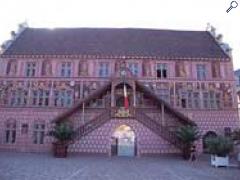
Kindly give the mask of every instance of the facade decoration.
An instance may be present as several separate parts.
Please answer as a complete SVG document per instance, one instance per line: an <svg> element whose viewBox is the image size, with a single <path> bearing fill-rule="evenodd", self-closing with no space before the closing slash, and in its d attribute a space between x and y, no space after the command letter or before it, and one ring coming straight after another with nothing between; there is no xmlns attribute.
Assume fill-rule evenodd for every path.
<svg viewBox="0 0 240 180"><path fill-rule="evenodd" d="M106 29L82 28L70 29L65 28L53 30L44 29L30 28L22 24L14 38L3 46L3 52L0 57L0 143L0 149L28 152L49 152L53 139L45 135L51 128L53 122L68 121L72 123L78 135L69 148L69 152L86 153L102 153L110 155L127 154L121 146L126 141L115 134L119 127L127 127L124 133L128 135L127 129L131 129L131 142L129 151L133 155L176 153L180 152L180 146L174 134L178 127L188 124L198 126L203 136L210 133L223 134L227 130L231 130L240 125L238 116L236 92L233 71L233 66L229 48L219 39L214 28L209 28L210 31L181 31L138 29ZM202 152L202 139L196 143L198 151Z"/></svg>

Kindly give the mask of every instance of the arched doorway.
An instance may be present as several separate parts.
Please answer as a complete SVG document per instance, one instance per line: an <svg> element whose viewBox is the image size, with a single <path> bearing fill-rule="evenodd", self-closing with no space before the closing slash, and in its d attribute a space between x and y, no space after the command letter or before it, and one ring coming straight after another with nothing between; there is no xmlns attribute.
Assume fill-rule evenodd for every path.
<svg viewBox="0 0 240 180"><path fill-rule="evenodd" d="M213 131L208 131L203 137L202 139L203 143L203 151L206 153L208 153L208 150L207 143L206 143L208 138L212 138L217 136L217 134Z"/></svg>
<svg viewBox="0 0 240 180"><path fill-rule="evenodd" d="M134 131L128 126L126 125L122 125L118 127L117 127L112 136L111 152L112 156L116 155L117 156L135 156L136 152L136 139Z"/></svg>

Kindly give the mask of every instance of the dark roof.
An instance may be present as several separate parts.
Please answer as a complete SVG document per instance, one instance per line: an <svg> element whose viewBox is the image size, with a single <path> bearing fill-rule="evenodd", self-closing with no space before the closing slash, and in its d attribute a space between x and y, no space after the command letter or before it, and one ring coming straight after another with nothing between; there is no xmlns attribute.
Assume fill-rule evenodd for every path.
<svg viewBox="0 0 240 180"><path fill-rule="evenodd" d="M156 56L159 57L204 58L229 58L223 51L208 32L204 31L186 31L164 30L145 29L119 28L59 28L51 30L52 29L36 28L27 28L12 44L2 55L81 55L120 56L148 56L152 57Z"/></svg>

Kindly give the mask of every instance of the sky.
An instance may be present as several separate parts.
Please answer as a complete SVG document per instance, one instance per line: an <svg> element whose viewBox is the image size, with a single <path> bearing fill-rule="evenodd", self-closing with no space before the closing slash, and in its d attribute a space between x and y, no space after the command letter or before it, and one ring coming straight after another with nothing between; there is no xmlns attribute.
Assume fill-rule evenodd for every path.
<svg viewBox="0 0 240 180"><path fill-rule="evenodd" d="M229 44L233 49L233 57L234 69L240 69L240 22L239 24L240 12L240 0L236 0L239 4L237 8L231 10L229 14L225 12L229 7L232 0L161 0L76 0L0 0L0 44L9 39L10 37L10 32L17 29L18 24L27 21L30 27L44 27L53 29L59 27L112 27L127 28L125 27L164 29L189 30L205 30L208 22L216 28L218 33L223 35L223 41Z"/></svg>

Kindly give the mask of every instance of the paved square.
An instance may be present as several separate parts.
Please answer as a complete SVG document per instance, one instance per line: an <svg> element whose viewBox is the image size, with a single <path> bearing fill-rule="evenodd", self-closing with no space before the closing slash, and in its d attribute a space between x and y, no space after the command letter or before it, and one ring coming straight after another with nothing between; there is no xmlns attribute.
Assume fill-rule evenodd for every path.
<svg viewBox="0 0 240 180"><path fill-rule="evenodd" d="M240 169L234 168L214 168L209 165L209 157L202 157L194 164L184 161L180 157L174 156L150 157L131 158L119 157L94 156L72 155L66 159L58 159L54 158L49 154L14 153L0 152L0 180L240 180Z"/></svg>

